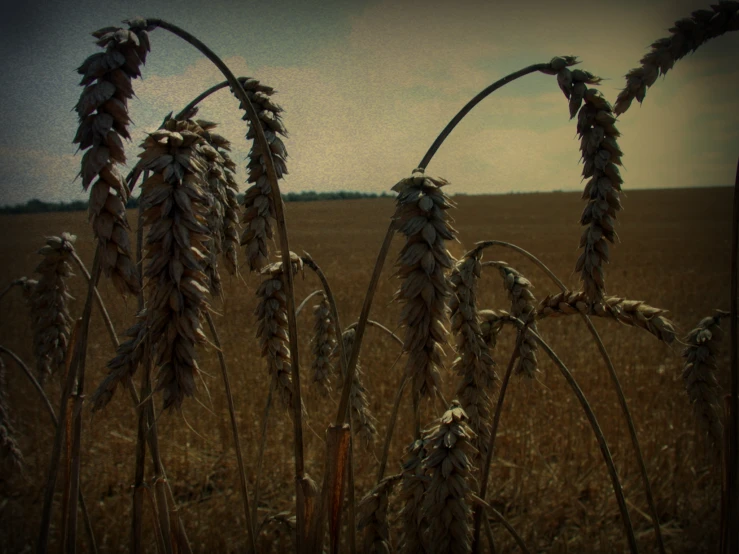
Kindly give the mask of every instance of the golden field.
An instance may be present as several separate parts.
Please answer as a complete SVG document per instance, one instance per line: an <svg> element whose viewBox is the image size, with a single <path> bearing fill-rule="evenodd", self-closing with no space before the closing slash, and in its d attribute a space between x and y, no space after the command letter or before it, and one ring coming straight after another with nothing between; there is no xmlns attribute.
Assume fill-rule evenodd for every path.
<svg viewBox="0 0 739 554"><path fill-rule="evenodd" d="M509 387L494 458L488 499L517 529L532 552L624 552L627 547L608 475L587 420L556 367L540 352L538 377L534 382L515 378ZM720 468L706 454L681 380L681 345L665 346L645 331L594 318L621 379L643 449L668 550L677 554L716 550L720 496ZM607 274L607 292L669 310L680 338L716 308L728 309L731 188L627 192L617 228L621 242L613 247ZM226 404L215 348L199 353L203 379L196 399L186 399L182 413L167 412L158 419L163 461L195 552L246 552L245 530ZM377 253L394 208L391 198L286 204L292 250L309 252L331 281L344 326L357 320ZM457 196L453 215L461 244L450 248L457 257L479 240L494 239L511 242L540 257L570 288L579 288L573 269L578 253L579 215L583 207L579 192L496 196ZM87 406L83 414L82 485L101 552L128 552L137 421L129 395L119 388L109 407L93 416ZM0 553L34 551L53 436L51 424L34 390L10 359L6 359L10 407L27 466L23 475L4 469L0 480ZM646 503L625 423L601 358L580 318L558 318L539 322L540 333L573 372L594 409L616 461L642 553L656 550ZM223 270L224 299L211 302L234 389L250 489L254 482L262 419L269 381L255 342L256 277L245 272L232 279ZM77 234L76 249L87 265L91 263L94 242L84 213L0 216L0 287L21 276L32 277L44 235ZM393 399L403 368L398 345L369 327L360 357L373 413L377 419L378 437L372 449L356 448L357 500L372 486ZM294 507L292 426L287 412L279 408L271 412L259 518ZM299 315L301 376L307 413L304 432L308 473L317 483L322 479L325 429L336 411L337 397L326 403L310 391L311 309ZM17 289L1 300L0 342L33 366L28 311ZM115 354L98 313L93 313L85 390L89 395L106 373L105 364ZM397 285L390 262L385 267L370 317L397 331L399 307L391 301ZM534 265L509 250L489 249L484 259L507 261L532 281L537 299L559 291ZM120 337L133 321L137 300L120 298L108 281L99 287ZM396 473L412 432L410 400L405 399L393 440L387 474ZM496 271L483 274L480 308L508 309L509 302ZM506 368L514 333L506 328L494 354L499 374ZM80 315L86 287L79 275L71 280L73 316ZM321 283L308 271L296 280L298 303ZM518 551L501 525L492 526L498 553ZM52 532L53 552L60 547L60 508L56 504ZM60 389L58 376L45 387L54 407L58 407ZM149 552L156 552L149 503L145 534ZM453 399L457 379L447 369L443 394ZM441 402L423 406L425 424L441 413ZM727 384L727 356L722 355L720 382ZM397 236L388 260L393 262L403 240ZM264 543L279 552L283 542ZM131 211L129 220L134 228L138 214ZM86 548L80 521L81 552Z"/></svg>

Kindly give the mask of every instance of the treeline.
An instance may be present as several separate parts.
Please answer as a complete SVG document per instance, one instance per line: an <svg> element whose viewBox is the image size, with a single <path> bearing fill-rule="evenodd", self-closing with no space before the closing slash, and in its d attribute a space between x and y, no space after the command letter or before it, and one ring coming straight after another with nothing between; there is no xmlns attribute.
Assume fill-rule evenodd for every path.
<svg viewBox="0 0 739 554"><path fill-rule="evenodd" d="M22 214L56 212L63 212L86 211L88 202L83 200L68 202L47 202L37 199L32 199L23 204L19 204L12 206L1 206L0 215L15 214ZM390 197L386 191L380 194L348 191L319 192L313 191L304 191L302 192L291 192L283 194L283 201L288 202L302 202L332 200L363 199L367 198ZM127 209L138 208L139 200L137 196L128 200ZM243 194L238 194L239 203L243 202Z"/></svg>

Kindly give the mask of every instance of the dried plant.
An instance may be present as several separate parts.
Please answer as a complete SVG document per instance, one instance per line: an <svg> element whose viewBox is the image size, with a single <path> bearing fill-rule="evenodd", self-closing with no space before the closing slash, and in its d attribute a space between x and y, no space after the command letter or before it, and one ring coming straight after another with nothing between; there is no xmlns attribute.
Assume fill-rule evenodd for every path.
<svg viewBox="0 0 739 554"><path fill-rule="evenodd" d="M434 395L440 387L439 369L442 365L443 350L441 345L446 342L447 331L444 325L447 318L446 302L450 294L450 287L445 271L451 269L453 260L446 247L445 241L454 240L454 229L450 226L447 211L452 204L441 188L449 183L445 180L427 177L422 170L415 170L410 178L404 178L391 189L398 193L396 210L394 217L396 228L406 236L406 242L399 255L397 275L403 282L395 297L405 304L400 317L401 323L406 329L404 348L408 353L406 372L412 379L414 396Z"/></svg>
<svg viewBox="0 0 739 554"><path fill-rule="evenodd" d="M579 314L593 315L613 319L627 325L641 328L649 332L661 341L671 345L675 338L675 331L673 323L664 315L668 311L653 307L641 301L630 300L614 296L605 296L601 302L590 305L584 292L578 292L567 291L546 297L537 308L536 318L553 317L564 315Z"/></svg>
<svg viewBox="0 0 739 554"><path fill-rule="evenodd" d="M358 359L355 369L351 386L350 399L349 404L353 420L353 430L355 435L359 437L364 445L368 445L372 443L377 433L375 422L376 421L369 408L369 401L366 388L362 381L362 377L363 373ZM350 357L355 341L356 332L354 328L345 330L342 336L344 347L347 357ZM342 389L344 384L344 376L340 371L337 385L339 389Z"/></svg>
<svg viewBox="0 0 739 554"><path fill-rule="evenodd" d="M116 164L126 164L123 139L130 139L128 128L130 121L127 103L134 94L131 80L141 75L140 69L150 49L145 20L130 21L129 29L107 27L93 33L98 45L106 50L89 57L77 70L82 76L81 85L85 87L75 108L80 122L74 141L82 151L88 149L82 158L80 175L85 192L90 186L89 216L102 253L102 270L107 277L111 277L116 288L123 294L137 292L139 284L131 253L125 209L130 193L125 180L116 168Z"/></svg>
<svg viewBox="0 0 739 554"><path fill-rule="evenodd" d="M521 275L518 271L501 261L486 262L498 269L503 280L503 285L506 290L511 301L511 310L510 315L525 322L535 317L536 311L536 300L531 290L533 286L530 281ZM536 352L538 347L536 341L528 335L524 335L520 346L518 359L514 368L514 373L533 378L537 370ZM538 333L537 325L533 321L529 327L533 331Z"/></svg>
<svg viewBox="0 0 739 554"><path fill-rule="evenodd" d="M8 400L8 396L6 374L6 365L0 356L0 453L3 459L7 461L18 471L23 469L25 463L23 455L16 438L16 433L10 415Z"/></svg>
<svg viewBox="0 0 739 554"><path fill-rule="evenodd" d="M641 105L646 95L647 89L652 86L660 75L664 76L673 67L674 63L690 53L695 52L702 44L727 32L739 30L739 2L722 0L711 6L711 10L703 9L693 11L690 17L677 20L670 30L671 36L659 39L652 43L650 51L640 61L640 67L632 69L626 74L626 87L619 93L614 109L616 116L625 113L635 98Z"/></svg>
<svg viewBox="0 0 739 554"><path fill-rule="evenodd" d="M390 529L388 519L389 497L394 487L401 478L401 475L394 475L383 479L375 486L367 494L359 503L357 507L357 529L363 532L363 552L370 554L390 554L391 550L390 537Z"/></svg>
<svg viewBox="0 0 739 554"><path fill-rule="evenodd" d="M506 317L510 317L509 313L503 310L478 310L478 316L480 320L480 331L482 339L491 351L496 347L499 333L503 326Z"/></svg>
<svg viewBox="0 0 739 554"><path fill-rule="evenodd" d="M246 190L244 198L244 210L242 220L244 227L240 242L246 249L247 260L251 271L261 270L268 262L269 251L267 240L273 238L272 222L276 217L271 188L267 175L266 164L260 148L255 140L249 153L248 174L248 182L254 184ZM257 79L246 79L241 82L249 99L257 111L274 161L277 178L281 179L287 172L286 162L287 152L284 144L278 135L288 136L281 119L282 109L269 98L276 92L272 88L262 84ZM256 135L250 121L247 139L255 139Z"/></svg>
<svg viewBox="0 0 739 554"><path fill-rule="evenodd" d="M586 295L591 302L599 302L605 293L605 281L603 264L609 262L609 249L606 241L613 243L616 236L614 226L617 212L621 209L619 194L623 182L618 169L623 154L616 140L620 135L616 127L612 108L599 91L586 86L599 84L601 79L587 71L568 69L571 65L578 63L574 57L553 58L551 64L555 69L559 86L568 100L571 118L577 117L577 131L581 141L580 149L584 166L582 176L589 179L582 196L588 203L581 216L580 224L587 227L581 236L580 247L584 249L577 261L575 271L580 272Z"/></svg>
<svg viewBox="0 0 739 554"><path fill-rule="evenodd" d="M719 320L729 314L723 313L717 313L716 315L702 319L696 328L692 329L684 340L687 345L682 354L685 361L682 374L688 396L693 407L697 424L707 436L715 452L721 452L723 443L723 427L721 417L722 412L719 398L721 390L715 374L717 367L716 355L723 333Z"/></svg>
<svg viewBox="0 0 739 554"><path fill-rule="evenodd" d="M285 407L289 409L292 405L293 390L291 361L290 357L287 309L287 299L285 291L285 278L282 268L282 262L276 262L260 270L263 278L256 292L259 301L255 313L258 320L257 337L259 341L261 356L266 359L270 376L275 382L278 393ZM291 252L293 272L302 271L302 260Z"/></svg>
<svg viewBox="0 0 739 554"><path fill-rule="evenodd" d="M491 395L493 391L493 385L497 377L494 370L495 365L482 332L477 307L476 293L482 267L479 254L475 253L460 260L455 267L450 278L453 293L449 302L451 313L451 326L455 339L458 356L453 363L452 370L461 377L456 393L462 407L468 416L471 427L477 438L476 447L478 451L487 443L490 435L490 420L492 405Z"/></svg>
<svg viewBox="0 0 739 554"><path fill-rule="evenodd" d="M44 256L34 271L41 275L36 285L31 288L31 281L24 282L30 288L29 303L34 334L33 349L36 360L37 375L42 384L49 375L64 367L66 353L70 338L72 320L69 312L68 301L72 298L68 291L67 278L72 275L70 263L76 237L65 232L60 237L48 237L45 245L37 252Z"/></svg>
<svg viewBox="0 0 739 554"><path fill-rule="evenodd" d="M331 355L337 345L335 324L332 320L331 309L325 294L321 292L321 303L313 307L314 321L312 345L313 361L313 375L312 382L323 397L327 396L330 390L330 376L333 371L331 363Z"/></svg>
<svg viewBox="0 0 739 554"><path fill-rule="evenodd" d="M468 553L471 547L472 531L472 516L471 503L473 475L472 458L476 455L472 443L475 437L468 423L469 419L459 404L455 401L441 417L435 426L425 432L426 450L423 465L430 480L423 502L423 513L429 525L427 541L429 554L444 553Z"/></svg>
<svg viewBox="0 0 739 554"><path fill-rule="evenodd" d="M208 208L204 179L206 165L202 151L207 146L199 135L199 126L193 122L169 119L160 130L150 133L143 144L144 151L140 155L142 169L153 172L142 185L142 201L144 205L144 225L148 226L146 241L146 257L148 261L144 274L150 291L147 308L147 327L152 338L153 358L158 369L157 390L164 390L164 407L180 407L185 397L192 396L195 390L195 377L199 370L197 362L196 347L207 342L202 326L203 311L208 309L206 276L203 272L208 234L207 219Z"/></svg>
<svg viewBox="0 0 739 554"><path fill-rule="evenodd" d="M94 392L91 398L94 412L103 408L110 402L118 385L126 379L132 378L138 368L143 356L145 339L147 335L147 328L146 323L147 319L146 308L137 315L137 322L124 333L130 339L121 343L116 352L116 356L107 363L109 372Z"/></svg>
<svg viewBox="0 0 739 554"><path fill-rule="evenodd" d="M429 483L423 461L426 455L426 440L417 438L408 448L405 462L403 463L401 489L399 497L402 507L400 513L402 524L398 552L402 554L425 554L427 550L427 541L425 535L428 524L423 507L423 503Z"/></svg>

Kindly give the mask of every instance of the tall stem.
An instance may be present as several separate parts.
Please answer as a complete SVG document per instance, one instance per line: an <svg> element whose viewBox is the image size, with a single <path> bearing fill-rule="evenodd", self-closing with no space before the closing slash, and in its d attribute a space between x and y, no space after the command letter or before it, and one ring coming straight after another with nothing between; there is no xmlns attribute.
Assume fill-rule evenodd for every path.
<svg viewBox="0 0 739 554"><path fill-rule="evenodd" d="M246 112L256 136L256 141L263 156L270 185L276 220L280 233L280 243L282 262L286 272L286 288L289 338L294 392L293 401L294 447L296 502L296 546L298 554L304 554L305 517L304 508L300 499L302 495L302 483L304 475L304 453L302 419L302 407L299 366L299 358L293 277L291 268L289 242L282 200L273 158L258 116L243 87L223 61L202 42L179 27L158 19L147 19L147 25L164 28L197 48L212 62L216 65L226 78L232 90Z"/></svg>
<svg viewBox="0 0 739 554"><path fill-rule="evenodd" d="M256 539L253 521L250 510L245 470L240 442L233 398L225 358L224 358L218 334L210 313L206 310L205 315L207 321L216 346L224 383L230 417L239 473L241 493L244 508L248 537L252 552L256 554Z"/></svg>
<svg viewBox="0 0 739 554"><path fill-rule="evenodd" d="M665 554L665 549L657 511L653 496L651 485L634 423L622 387L611 358L590 317L586 314L580 313L581 317L585 323L604 361L618 399L629 433L633 449L635 453L649 509L658 549L661 554ZM540 268L563 292L567 291L566 286L549 268L534 255L515 245L501 241L485 241L477 244L476 249L496 245L511 249L526 257Z"/></svg>

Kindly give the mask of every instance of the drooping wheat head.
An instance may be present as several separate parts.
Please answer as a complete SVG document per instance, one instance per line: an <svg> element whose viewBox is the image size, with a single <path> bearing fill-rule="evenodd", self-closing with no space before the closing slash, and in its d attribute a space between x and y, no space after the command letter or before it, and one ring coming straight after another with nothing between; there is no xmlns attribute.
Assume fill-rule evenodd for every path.
<svg viewBox="0 0 739 554"><path fill-rule="evenodd" d="M75 108L79 118L79 127L74 140L81 150L87 150L82 158L80 173L84 190L90 187L89 214L95 236L101 249L103 274L112 279L115 286L122 294L137 293L139 285L136 269L132 259L125 208L130 192L124 178L115 166L126 164L123 139L131 139L127 127L131 121L128 114L127 102L134 95L131 80L141 75L140 69L150 49L147 31L141 19L129 22L129 29L107 27L93 33L98 45L106 50L89 57L77 70L82 76L81 85L85 87Z"/></svg>
<svg viewBox="0 0 739 554"><path fill-rule="evenodd" d="M22 470L24 466L24 458L16 438L17 434L14 428L9 409L6 373L6 367L3 359L0 356L0 453L4 461L7 460L12 467L18 471Z"/></svg>
<svg viewBox="0 0 739 554"><path fill-rule="evenodd" d="M430 480L426 477L426 471L423 461L426 455L426 440L417 438L408 448L406 457L402 469L402 475L401 490L399 494L399 499L401 506L400 517L402 524L398 552L402 554L425 554L427 550L426 532L428 525L423 508L423 503Z"/></svg>
<svg viewBox="0 0 739 554"><path fill-rule="evenodd" d="M257 336L260 346L261 356L266 360L270 376L275 382L278 393L285 407L289 409L292 405L293 387L291 374L292 370L289 343L286 284L286 277L283 273L282 262L277 262L263 268L261 272L263 278L256 292L258 303L255 313L258 321ZM291 261L293 272L302 271L302 260L291 252Z"/></svg>
<svg viewBox="0 0 739 554"><path fill-rule="evenodd" d="M245 191L242 221L244 228L241 238L241 245L245 246L247 258L251 272L262 268L268 263L269 251L267 240L273 238L272 222L276 217L271 188L267 175L265 158L255 139L248 157L248 182L253 184ZM278 135L288 136L281 119L282 108L273 102L270 97L274 94L275 90L254 79L246 79L241 81L249 99L257 112L274 160L277 176L280 180L287 171L286 161L287 153L284 143ZM257 136L249 121L249 130L246 136L247 140L253 140Z"/></svg>
<svg viewBox="0 0 739 554"><path fill-rule="evenodd" d="M117 348L115 357L107 362L108 374L98 386L91 398L93 411L97 411L103 408L110 402L117 387L124 379L133 377L142 359L147 331L146 323L147 319L146 308L138 314L136 323L126 331L125 336L130 337Z"/></svg>
<svg viewBox="0 0 739 554"><path fill-rule="evenodd" d="M615 126L615 118L612 108L599 91L586 86L599 84L602 79L586 71L568 69L577 61L572 57L552 59L552 67L556 68L558 85L568 100L571 119L577 115L577 131L581 141L580 147L583 163L582 177L589 179L582 196L588 203L581 216L580 224L586 227L581 237L580 246L583 250L576 263L575 271L580 273L586 295L591 302L599 302L605 293L605 280L603 264L609 262L609 250L607 242L614 242L616 235L614 227L617 212L621 209L619 194L623 181L618 170L623 154L616 140L621 135Z"/></svg>
<svg viewBox="0 0 739 554"><path fill-rule="evenodd" d="M497 338L505 322L505 318L511 315L503 310L478 310L478 314L480 321L480 330L483 341L488 345L489 351L493 351L497 344Z"/></svg>
<svg viewBox="0 0 739 554"><path fill-rule="evenodd" d="M72 320L68 308L68 302L71 298L66 281L72 274L70 263L76 237L67 233L63 233L58 237L48 237L45 245L37 252L44 257L35 270L40 276L38 282L31 290L28 302L32 319L33 337L33 349L36 359L37 374L39 381L43 384L47 377L64 367L66 353L70 338Z"/></svg>
<svg viewBox="0 0 739 554"><path fill-rule="evenodd" d="M325 294L321 292L321 302L314 307L314 332L312 343L313 362L312 366L313 374L312 382L322 396L326 397L330 390L330 377L333 370L331 362L331 355L337 344L335 324L332 319L330 306Z"/></svg>
<svg viewBox="0 0 739 554"><path fill-rule="evenodd" d="M394 218L397 229L405 235L406 242L399 255L396 275L403 281L395 297L405 304L401 312L400 321L405 328L404 351L409 353L405 372L412 380L414 396L434 395L440 387L440 374L443 352L442 344L446 342L447 299L451 293L446 273L453 265L453 260L446 247L446 242L454 239L454 232L447 211L453 205L441 188L449 183L443 179L427 177L422 170L416 169L410 178L403 179L392 188L398 195Z"/></svg>
<svg viewBox="0 0 739 554"><path fill-rule="evenodd" d="M675 331L673 323L664 315L668 311L653 307L641 301L629 300L614 296L605 296L600 303L590 305L584 292L577 292L568 291L548 296L538 306L536 315L537 319L567 315L578 314L593 315L613 319L627 325L641 328L649 332L662 342L669 344L675 339Z"/></svg>
<svg viewBox="0 0 739 554"><path fill-rule="evenodd" d="M635 98L641 104L645 97L648 88L652 86L660 75L664 76L673 67L674 63L695 50L710 39L715 38L727 32L739 30L739 2L722 0L711 6L711 10L703 9L693 11L690 17L677 20L670 30L671 36L659 39L652 43L650 51L640 60L640 67L632 69L626 74L626 86L618 95L614 108L615 115L620 115L627 111Z"/></svg>
<svg viewBox="0 0 739 554"><path fill-rule="evenodd" d="M492 403L493 384L497 378L494 369L495 365L488 346L484 339L480 324L480 319L477 308L476 291L482 268L479 252L465 257L457 263L450 277L452 292L449 303L451 314L451 329L455 339L458 356L453 363L452 369L461 379L456 391L457 397L469 418L469 423L476 436L476 448L481 451L480 446L487 444L490 434L490 418Z"/></svg>
<svg viewBox="0 0 739 554"><path fill-rule="evenodd" d="M153 359L158 369L157 390L164 390L164 409L174 406L179 409L185 397L193 396L195 389L195 377L198 371L196 347L207 342L202 326L203 311L208 309L208 283L203 268L207 257L206 246L210 236L207 223L208 205L205 180L206 163L202 150L206 146L198 131L199 127L194 122L169 119L160 129L149 134L143 144L144 151L140 155L142 168L152 173L142 185L143 224L148 227L145 243L147 265L144 274L150 291L147 306L147 324L152 341Z"/></svg>
<svg viewBox="0 0 739 554"><path fill-rule="evenodd" d="M538 329L534 320L536 313L537 302L531 290L534 286L522 274L502 261L488 262L499 270L503 281L503 285L508 294L511 304L510 315L525 322L531 320L530 329L538 334ZM535 376L537 369L537 362L536 353L538 346L535 340L526 333L522 339L519 351L519 355L514 368L514 373L531 378Z"/></svg>
<svg viewBox="0 0 739 554"><path fill-rule="evenodd" d="M682 375L690 402L693 407L697 424L706 435L715 452L721 452L723 443L722 409L719 401L720 387L715 375L717 368L716 354L723 334L720 324L721 317L728 314L718 313L714 316L705 318L699 322L698 326L690 331L684 342L688 344L682 353L684 363Z"/></svg>
<svg viewBox="0 0 739 554"><path fill-rule="evenodd" d="M390 554L391 550L390 537L390 530L388 518L389 497L394 487L401 478L401 474L383 478L360 502L357 507L357 531L363 531L363 552L370 554Z"/></svg>
<svg viewBox="0 0 739 554"><path fill-rule="evenodd" d="M375 419L369 408L369 401L367 390L362 381L363 372L358 359L357 360L350 390L349 405L352 414L354 434L359 437L364 446L368 446L373 442L377 432L375 425ZM353 328L345 330L342 336L345 352L348 360L355 345L356 330ZM339 390L343 389L344 383L344 375L340 371L337 386Z"/></svg>
<svg viewBox="0 0 739 554"><path fill-rule="evenodd" d="M429 554L454 553L462 554L470 552L472 535L472 520L471 497L473 493L473 468L471 460L476 455L473 444L474 434L469 425L467 416L456 400L441 417L436 425L425 433L426 441L426 455L423 461L423 465L431 479L423 502L423 515L429 523L427 541Z"/></svg>

